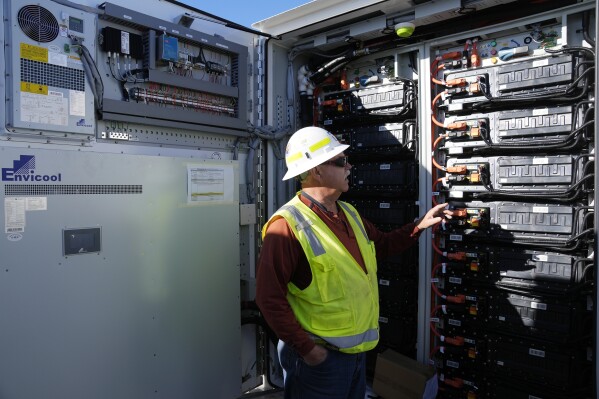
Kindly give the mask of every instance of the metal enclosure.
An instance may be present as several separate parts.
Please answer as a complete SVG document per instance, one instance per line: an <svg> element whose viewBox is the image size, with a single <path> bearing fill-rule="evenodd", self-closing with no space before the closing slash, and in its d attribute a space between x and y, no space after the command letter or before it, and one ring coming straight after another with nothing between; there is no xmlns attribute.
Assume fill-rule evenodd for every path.
<svg viewBox="0 0 599 399"><path fill-rule="evenodd" d="M453 208L469 209L462 220L442 230L424 232L416 248L378 264L381 303L379 348L368 354L368 374L373 377L377 353L388 348L437 367L443 398L591 398L596 392L596 240L594 187L590 183L594 165L596 82L589 80L597 59L585 56L595 45L590 29L596 26L596 3L591 0L536 1L512 0L317 0L260 22L248 30L175 0L115 0L98 4L95 0L1 0L0 90L6 102L0 116L0 201L5 212L0 243L0 399L59 398L198 398L231 399L283 383L273 341L254 303L261 225L297 191L293 181L282 183L286 137L308 123L322 125L351 145L352 189L342 197L382 230L394 229L424 214L435 201L448 201ZM508 148L485 152L487 142L529 144L537 139L540 145L513 152ZM523 101L527 94L554 94L562 90L566 95L553 101ZM462 256L454 270L444 265L443 251ZM414 23L413 36L397 35L396 24ZM468 303L449 307L435 289ZM576 147L552 148L556 142L582 136ZM582 53L549 53L545 48L566 45ZM478 63L471 64L472 41L478 43ZM504 102L496 108L485 104L490 97ZM520 199L508 197L515 192L531 195ZM454 78L458 87L441 87ZM451 168L463 168L463 175L452 174ZM479 128L489 127L483 141ZM483 169L488 179L479 181Z"/></svg>
<svg viewBox="0 0 599 399"><path fill-rule="evenodd" d="M7 398L131 398L135 397L192 398L202 397L233 398L239 394L240 320L239 305L239 215L236 188L227 201L188 202L188 168L227 171L226 184L237 188L238 176L237 163L150 156L127 156L42 149L1 148L2 170L12 169L23 156L34 156L31 170L40 176L60 176L60 184L30 184L3 181L1 187L5 218L5 239L0 240L1 263L0 292L0 373L0 396ZM80 253L63 256L63 231L74 234ZM96 252L86 252L89 230L100 228L100 249Z"/></svg>
<svg viewBox="0 0 599 399"><path fill-rule="evenodd" d="M0 14L5 22L0 35L3 46L0 84L5 102L0 133L0 201L4 209L0 261L0 398L234 398L241 394L241 328L240 295L241 232L254 226L250 216L240 222L240 188L245 197L245 174L238 171L248 156L236 138L247 135L247 48L216 35L217 24L181 26L177 21L191 10L180 5L157 2L131 1L98 5L94 1L58 2L47 0L35 3L3 0ZM169 72L168 62L156 65L158 43L147 40L166 31L180 38L184 50L206 46L201 68L209 73L184 76ZM169 102L127 101L143 84L148 91L157 87L170 90ZM235 98L225 110L200 103L200 99ZM116 50L102 39L117 31ZM193 99L195 104L174 101L173 92ZM124 7L148 11L143 15ZM142 58L151 50L155 58Z"/></svg>
<svg viewBox="0 0 599 399"><path fill-rule="evenodd" d="M425 213L433 204L447 202L460 216L421 236L417 250L391 260L379 260L380 344L368 357L367 373L374 376L377 352L391 349L436 367L440 389L438 398L596 398L596 226L592 223L596 206L594 185L596 132L595 119L596 83L593 78L596 61L596 1L531 2L514 0L434 1L315 1L252 25L280 38L266 41L268 49L268 112L287 88L279 83L288 74L295 85L295 129L312 123L323 126L350 145L351 187L340 199L352 202L361 214L382 229L395 228ZM281 204L273 195L267 205L274 210ZM286 56L290 65L286 71L277 66ZM416 30L411 33L396 30L402 24Z"/></svg>

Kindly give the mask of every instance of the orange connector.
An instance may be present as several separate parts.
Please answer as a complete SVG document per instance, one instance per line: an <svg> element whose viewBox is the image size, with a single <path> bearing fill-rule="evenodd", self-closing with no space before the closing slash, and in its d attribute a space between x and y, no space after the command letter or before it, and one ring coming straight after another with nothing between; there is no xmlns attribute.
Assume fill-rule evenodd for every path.
<svg viewBox="0 0 599 399"><path fill-rule="evenodd" d="M447 295L446 300L451 303L456 303L461 304L465 303L465 295L461 294L454 296L448 296Z"/></svg>
<svg viewBox="0 0 599 399"><path fill-rule="evenodd" d="M466 166L464 165L456 165L458 166L448 167L447 166L446 171L447 173L456 174L466 174L468 170Z"/></svg>
<svg viewBox="0 0 599 399"><path fill-rule="evenodd" d="M471 93L477 93L481 92L480 84L478 82L474 82L470 84L468 90Z"/></svg>
<svg viewBox="0 0 599 399"><path fill-rule="evenodd" d="M465 338L457 336L459 337L452 337L454 338L449 337L445 337L445 342L457 346L463 346L464 344L464 339Z"/></svg>
<svg viewBox="0 0 599 399"><path fill-rule="evenodd" d="M470 179L469 179L471 183L479 183L481 180L481 175L478 173L471 173L470 175Z"/></svg>
<svg viewBox="0 0 599 399"><path fill-rule="evenodd" d="M449 87L460 86L464 86L467 84L467 80L464 78L458 78L454 79L446 80L445 85Z"/></svg>
<svg viewBox="0 0 599 399"><path fill-rule="evenodd" d="M460 208L458 209L454 209L452 210L453 214L452 216L455 218L463 218L468 216L467 211L468 210L464 208Z"/></svg>
<svg viewBox="0 0 599 399"><path fill-rule="evenodd" d="M453 379L446 378L443 382L447 385L448 385L455 388L462 388L464 384L463 379L459 378L451 378Z"/></svg>
<svg viewBox="0 0 599 399"><path fill-rule="evenodd" d="M455 252L451 253L448 253L447 256L448 259L458 261L465 261L466 259L466 252Z"/></svg>
<svg viewBox="0 0 599 399"><path fill-rule="evenodd" d="M463 130L467 129L468 126L466 122L464 121L458 121L448 124L446 127L446 129L451 130Z"/></svg>

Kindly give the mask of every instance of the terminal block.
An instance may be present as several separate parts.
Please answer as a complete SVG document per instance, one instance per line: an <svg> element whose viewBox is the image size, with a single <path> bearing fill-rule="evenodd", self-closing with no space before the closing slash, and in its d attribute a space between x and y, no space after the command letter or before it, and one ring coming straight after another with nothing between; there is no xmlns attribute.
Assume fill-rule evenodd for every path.
<svg viewBox="0 0 599 399"><path fill-rule="evenodd" d="M479 119L471 119L451 122L447 124L445 134L447 140L477 140L481 138L481 129L488 129L489 125L489 121L486 117Z"/></svg>
<svg viewBox="0 0 599 399"><path fill-rule="evenodd" d="M476 164L456 165L447 168L446 170L449 174L446 178L448 185L482 184L483 174L488 174L489 168L489 163L474 163Z"/></svg>
<svg viewBox="0 0 599 399"><path fill-rule="evenodd" d="M446 91L446 97L465 96L478 95L483 93L483 89L480 81L488 81L487 75L475 75L466 77L447 80L452 84Z"/></svg>
<svg viewBox="0 0 599 399"><path fill-rule="evenodd" d="M458 228L479 229L486 229L489 225L490 222L489 217L489 210L486 208L466 208L455 210L454 212L453 219L446 221L448 227ZM476 262L470 264L475 267L478 267L478 263Z"/></svg>

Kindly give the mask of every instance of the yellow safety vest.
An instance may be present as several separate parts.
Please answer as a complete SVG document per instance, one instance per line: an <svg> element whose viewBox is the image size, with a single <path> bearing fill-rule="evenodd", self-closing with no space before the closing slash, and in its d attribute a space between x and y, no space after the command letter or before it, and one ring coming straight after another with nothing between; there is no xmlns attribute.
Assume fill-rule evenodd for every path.
<svg viewBox="0 0 599 399"><path fill-rule="evenodd" d="M357 353L366 351L375 347L379 338L378 326L379 308L375 250L374 243L368 239L363 223L354 207L346 203L337 201L346 216L357 240L368 273L366 274L354 258L320 218L296 196L292 200L278 210L265 225L262 231L263 239L271 222L281 217L285 218L304 250L312 272L312 282L302 291L292 283L288 284L287 299L300 325L308 332L347 353Z"/></svg>

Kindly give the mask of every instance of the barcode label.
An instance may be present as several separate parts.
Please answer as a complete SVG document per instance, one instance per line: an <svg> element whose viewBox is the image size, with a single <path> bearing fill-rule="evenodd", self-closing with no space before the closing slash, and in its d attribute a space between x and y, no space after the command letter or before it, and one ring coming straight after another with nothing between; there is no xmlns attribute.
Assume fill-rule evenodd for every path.
<svg viewBox="0 0 599 399"><path fill-rule="evenodd" d="M529 355L538 357L545 358L545 351L535 349L531 348L529 348Z"/></svg>
<svg viewBox="0 0 599 399"><path fill-rule="evenodd" d="M446 362L447 366L458 369L460 366L458 362L450 361L448 361Z"/></svg>

